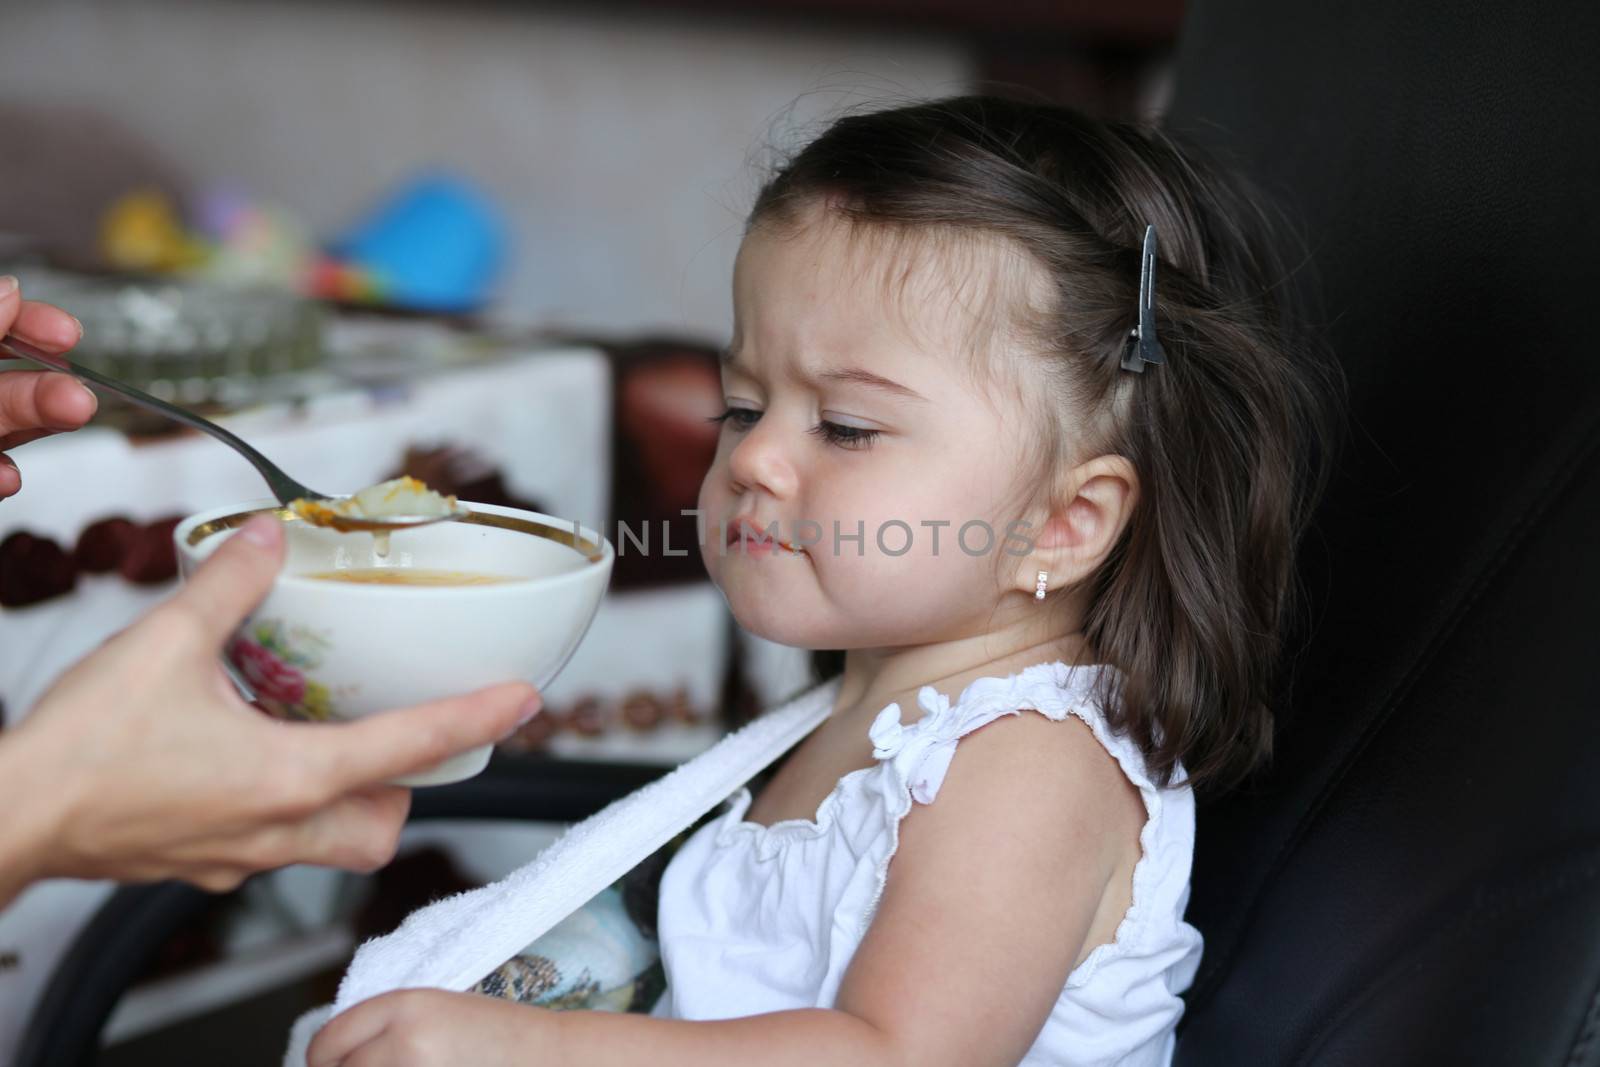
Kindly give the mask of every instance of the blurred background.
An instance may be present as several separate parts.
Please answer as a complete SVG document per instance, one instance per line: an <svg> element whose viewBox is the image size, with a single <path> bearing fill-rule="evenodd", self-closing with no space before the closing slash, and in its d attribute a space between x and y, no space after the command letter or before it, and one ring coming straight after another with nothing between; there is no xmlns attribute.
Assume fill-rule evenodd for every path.
<svg viewBox="0 0 1600 1067"><path fill-rule="evenodd" d="M291 472L337 492L406 472L470 501L517 504L612 531L652 529L652 551L619 556L610 592L580 652L546 694L546 711L499 752L493 772L510 781L580 768L671 767L807 681L806 656L740 634L696 557L689 509L713 449L720 396L714 357L731 327L729 283L744 213L770 166L847 110L999 87L1114 117L1156 119L1164 107L1182 0L680 0L651 3L381 2L374 0L62 0L47 4L0 3L0 271L20 277L25 296L60 302L86 323L81 360L220 419ZM173 589L171 527L179 515L264 495L258 476L231 452L106 398L91 429L21 449L25 491L0 505L0 728L17 723L60 670ZM353 944L434 896L501 875L533 855L559 823L419 825L401 862L370 880L299 869L255 880L209 907L141 969L107 1028L102 1063L277 1062L289 1018L328 997ZM116 887L48 882L0 915L0 1063L9 1062L58 963Z"/></svg>

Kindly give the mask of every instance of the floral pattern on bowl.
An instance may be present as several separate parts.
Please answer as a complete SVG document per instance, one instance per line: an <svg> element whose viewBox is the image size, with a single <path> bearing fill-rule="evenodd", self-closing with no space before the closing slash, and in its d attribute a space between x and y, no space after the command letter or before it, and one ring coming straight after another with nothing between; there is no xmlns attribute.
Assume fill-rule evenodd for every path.
<svg viewBox="0 0 1600 1067"><path fill-rule="evenodd" d="M307 674L319 666L331 643L324 634L299 626L288 626L277 620L253 620L236 634L227 649L228 659L263 706L275 715L327 722L337 716L330 689Z"/></svg>

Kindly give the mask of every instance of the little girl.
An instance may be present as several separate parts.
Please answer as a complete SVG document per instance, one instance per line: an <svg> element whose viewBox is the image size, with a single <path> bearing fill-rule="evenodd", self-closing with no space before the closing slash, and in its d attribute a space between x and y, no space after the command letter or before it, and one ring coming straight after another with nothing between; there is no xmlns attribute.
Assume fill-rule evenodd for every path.
<svg viewBox="0 0 1600 1067"><path fill-rule="evenodd" d="M310 1049L313 1067L342 1063L735 1064L1167 1064L1202 937L1184 918L1194 836L1193 788L1234 783L1269 754L1274 671L1320 417L1318 377L1282 309L1286 273L1257 231L1262 213L1240 188L1148 129L1094 122L1057 107L972 96L844 118L793 158L758 195L735 266L733 342L725 357L721 444L701 491L705 564L742 626L777 643L843 652L842 671L800 697L832 709L754 798L747 788L678 850L662 878L657 932L668 986L650 1015L547 1011L469 994L411 991L375 998L336 1017Z"/></svg>

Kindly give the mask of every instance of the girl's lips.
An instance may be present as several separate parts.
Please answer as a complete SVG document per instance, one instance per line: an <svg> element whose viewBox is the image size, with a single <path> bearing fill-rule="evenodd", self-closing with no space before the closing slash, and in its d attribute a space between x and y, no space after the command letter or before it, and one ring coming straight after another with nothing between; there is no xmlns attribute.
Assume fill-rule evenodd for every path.
<svg viewBox="0 0 1600 1067"><path fill-rule="evenodd" d="M776 548L782 548L793 554L800 554L801 550L797 549L788 542L766 536L763 528L748 518L740 517L729 525L726 546L740 545L749 551L761 552Z"/></svg>

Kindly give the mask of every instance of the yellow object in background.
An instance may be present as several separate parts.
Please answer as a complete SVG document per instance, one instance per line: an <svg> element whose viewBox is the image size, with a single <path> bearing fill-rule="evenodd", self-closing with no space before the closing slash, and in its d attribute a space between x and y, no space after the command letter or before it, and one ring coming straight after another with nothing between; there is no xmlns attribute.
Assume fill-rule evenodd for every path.
<svg viewBox="0 0 1600 1067"><path fill-rule="evenodd" d="M161 191L145 189L125 194L112 204L102 221L100 246L109 264L124 270L165 272L182 270L204 262L209 250L187 232L172 202Z"/></svg>

